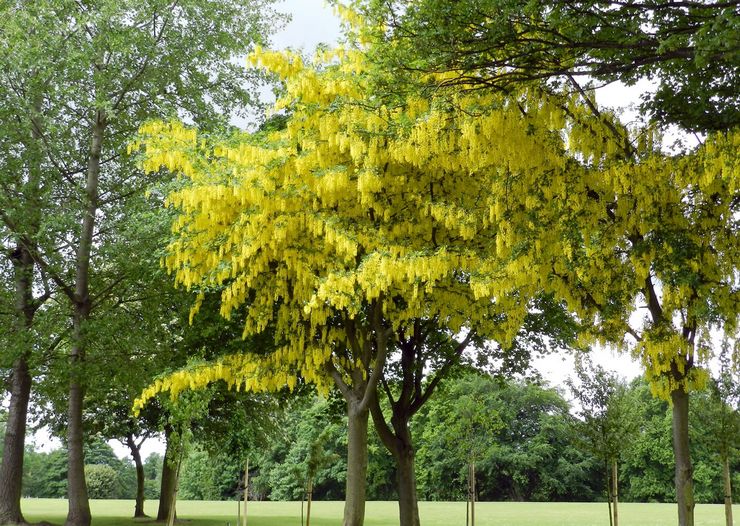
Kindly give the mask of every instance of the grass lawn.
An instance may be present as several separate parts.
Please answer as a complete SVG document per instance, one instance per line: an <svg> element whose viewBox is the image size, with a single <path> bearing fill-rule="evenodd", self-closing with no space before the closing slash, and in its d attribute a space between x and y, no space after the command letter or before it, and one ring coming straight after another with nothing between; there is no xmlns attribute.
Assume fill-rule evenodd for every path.
<svg viewBox="0 0 740 526"><path fill-rule="evenodd" d="M539 503L485 502L476 504L476 526L605 526L609 524L605 503ZM179 501L177 507L182 526L236 526L236 502L198 501ZM249 526L301 526L301 502L249 502ZM620 504L620 524L624 526L674 526L677 521L676 505L672 504L626 504ZM133 501L109 500L93 500L91 504L94 526L138 526L147 523L130 519L133 512ZM419 506L422 526L465 526L465 503L422 502ZM67 509L66 499L25 499L22 504L24 514L29 521L45 520L57 524L63 524ZM397 524L397 504L393 502L367 502L366 526L393 526ZM343 502L313 502L311 525L318 526L341 525ZM722 505L696 505L696 526L724 526L724 511ZM149 515L156 515L157 501L146 501L145 510ZM733 516L740 516L740 506L734 505Z"/></svg>

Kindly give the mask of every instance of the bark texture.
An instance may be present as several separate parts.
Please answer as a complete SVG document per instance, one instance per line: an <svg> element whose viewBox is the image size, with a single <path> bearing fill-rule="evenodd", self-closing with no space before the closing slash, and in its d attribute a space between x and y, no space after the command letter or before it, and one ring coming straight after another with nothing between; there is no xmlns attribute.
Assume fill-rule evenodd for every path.
<svg viewBox="0 0 740 526"><path fill-rule="evenodd" d="M130 435L126 437L126 442L127 446L131 452L132 457L134 461L136 471L137 487L135 505L134 518L140 518L147 517L144 511L145 489L145 473L140 451L141 443L137 444L133 436Z"/></svg>
<svg viewBox="0 0 740 526"><path fill-rule="evenodd" d="M693 469L690 456L689 443L689 394L680 388L673 391L671 395L673 406L672 410L673 430L673 446L675 462L675 474L676 496L678 507L678 526L694 526L694 514Z"/></svg>
<svg viewBox="0 0 740 526"><path fill-rule="evenodd" d="M399 525L404 526L419 526L419 519L415 473L415 453L408 424L412 415L410 408L397 404L393 405L393 415L391 419L391 426L387 425L378 401L376 397L371 408L374 423L380 439L393 456L397 466L397 485L399 509Z"/></svg>
<svg viewBox="0 0 740 526"><path fill-rule="evenodd" d="M10 256L14 268L15 302L14 323L15 341L19 347L17 357L14 361L10 379L10 401L4 439L3 457L0 466L0 524L17 524L26 523L21 511L20 502L22 494L22 483L25 439L27 424L27 417L32 381L28 361L31 351L30 333L36 311L46 298L33 299L33 278L34 262L28 248L31 244L31 240L23 240L17 244Z"/></svg>
<svg viewBox="0 0 740 526"><path fill-rule="evenodd" d="M11 396L4 440L4 446L2 462L0 466L0 524L19 524L26 523L21 511L20 502L22 491L22 480L27 413L32 382L25 357L19 357L14 364L11 379Z"/></svg>
<svg viewBox="0 0 740 526"><path fill-rule="evenodd" d="M85 325L90 315L92 304L89 288L90 278L90 263L96 215L98 208L98 198L102 148L106 124L105 113L101 110L97 110L92 126L90 150L87 169L85 191L86 207L81 226L79 242L77 247L75 280L73 304L73 335L70 353L71 368L68 407L68 432L67 437L68 455L68 489L69 509L65 526L90 526L91 520L89 501L84 473L83 430L82 416L84 397L84 375L82 369L85 357Z"/></svg>
<svg viewBox="0 0 740 526"><path fill-rule="evenodd" d="M176 467L174 463L176 456L176 449L175 445L170 438L170 433L166 431L166 448L165 457L162 468L162 476L161 480L159 504L156 520L166 522L169 516L171 507L173 507L173 498L175 493L176 483Z"/></svg>
<svg viewBox="0 0 740 526"><path fill-rule="evenodd" d="M369 414L368 410L361 407L359 403L349 403L348 404L348 446L346 489L345 505L344 509L343 526L360 526L364 524L366 490L366 482L368 458L367 435Z"/></svg>

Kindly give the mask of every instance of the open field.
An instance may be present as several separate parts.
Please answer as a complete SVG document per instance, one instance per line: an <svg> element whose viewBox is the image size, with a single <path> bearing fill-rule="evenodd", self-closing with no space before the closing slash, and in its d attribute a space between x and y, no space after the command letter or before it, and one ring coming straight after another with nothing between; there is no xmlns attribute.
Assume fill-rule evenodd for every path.
<svg viewBox="0 0 740 526"><path fill-rule="evenodd" d="M476 526L601 526L609 524L605 503L553 503L485 502L476 504ZM177 508L179 517L186 526L236 526L236 503L212 501L180 501ZM300 526L301 502L249 502L249 526ZM676 508L674 504L625 504L620 505L620 523L624 526L672 526L676 524ZM91 502L94 526L134 526L147 522L130 520L133 509L133 501L97 500ZM421 502L420 508L422 526L452 526L465 524L465 503ZM23 508L26 518L32 521L46 520L56 524L63 524L67 506L65 499L24 499ZM365 522L366 526L392 526L397 524L397 504L393 502L368 502ZM342 502L313 502L311 525L318 526L335 526L341 524ZM696 505L696 526L724 526L723 506L719 505ZM156 515L157 501L146 501L145 511L150 515ZM740 505L734 505L734 516L740 516Z"/></svg>

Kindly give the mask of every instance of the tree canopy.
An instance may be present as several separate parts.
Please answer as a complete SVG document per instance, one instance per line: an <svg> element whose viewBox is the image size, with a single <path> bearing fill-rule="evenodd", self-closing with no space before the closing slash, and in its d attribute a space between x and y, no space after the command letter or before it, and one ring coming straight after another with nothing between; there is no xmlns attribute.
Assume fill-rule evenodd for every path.
<svg viewBox="0 0 740 526"><path fill-rule="evenodd" d="M740 47L737 2L705 1L662 2L648 1L603 2L599 1L551 1L467 0L456 2L425 0L416 2L370 0L357 3L374 22L374 38L386 41L377 58L391 67L414 71L447 71L455 73L446 82L464 87L509 90L518 84L544 81L553 86L568 84L575 78L581 83L591 80L598 85L621 81L629 85L642 80L651 80L657 87L654 94L645 94L642 107L660 122L677 124L691 131L727 130L740 124Z"/></svg>

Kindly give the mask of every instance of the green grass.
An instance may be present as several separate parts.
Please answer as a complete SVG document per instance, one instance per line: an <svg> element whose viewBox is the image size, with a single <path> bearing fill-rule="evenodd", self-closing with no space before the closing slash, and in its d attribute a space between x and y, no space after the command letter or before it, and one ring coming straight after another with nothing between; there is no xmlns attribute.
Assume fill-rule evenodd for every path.
<svg viewBox="0 0 740 526"><path fill-rule="evenodd" d="M603 526L609 524L605 503L538 503L487 502L476 504L476 526ZM182 526L236 526L236 502L180 501L177 507ZM301 502L249 502L249 526L300 526ZM620 524L627 526L672 526L677 523L675 504L626 504L620 504ZM97 500L91 502L94 526L144 526L146 522L132 521L133 501ZM465 503L422 502L419 506L422 526L453 526L465 524ZM22 502L26 519L33 521L45 520L57 524L63 524L67 509L66 499L27 499ZM393 502L368 502L365 525L370 526L392 526L397 524L397 504ZM312 526L335 526L341 524L342 502L315 502L312 506ZM722 505L696 505L696 526L724 526L724 513ZM156 515L157 501L146 501L146 514ZM733 511L735 516L740 516L740 506L736 505Z"/></svg>

